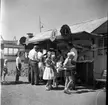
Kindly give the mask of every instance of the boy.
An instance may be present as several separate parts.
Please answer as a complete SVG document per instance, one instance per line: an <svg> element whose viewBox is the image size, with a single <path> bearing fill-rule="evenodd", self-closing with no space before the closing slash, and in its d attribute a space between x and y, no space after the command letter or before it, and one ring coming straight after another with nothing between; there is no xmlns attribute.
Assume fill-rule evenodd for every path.
<svg viewBox="0 0 108 105"><path fill-rule="evenodd" d="M6 74L8 73L7 63L8 61L6 58L4 61L3 74L3 79L1 80L5 81Z"/></svg>

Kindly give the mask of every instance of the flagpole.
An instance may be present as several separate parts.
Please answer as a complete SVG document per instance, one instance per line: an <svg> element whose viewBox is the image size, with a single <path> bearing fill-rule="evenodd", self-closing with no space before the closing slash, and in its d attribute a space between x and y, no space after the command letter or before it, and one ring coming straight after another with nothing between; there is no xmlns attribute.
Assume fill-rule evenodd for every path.
<svg viewBox="0 0 108 105"><path fill-rule="evenodd" d="M39 29L41 33L41 19L39 15Z"/></svg>

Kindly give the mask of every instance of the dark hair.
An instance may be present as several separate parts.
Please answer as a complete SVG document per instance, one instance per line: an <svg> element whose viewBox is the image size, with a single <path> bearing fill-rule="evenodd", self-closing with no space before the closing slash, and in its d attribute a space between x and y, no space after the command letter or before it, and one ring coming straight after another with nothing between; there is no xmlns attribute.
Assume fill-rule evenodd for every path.
<svg viewBox="0 0 108 105"><path fill-rule="evenodd" d="M19 50L17 53L17 56L21 55L21 52Z"/></svg>

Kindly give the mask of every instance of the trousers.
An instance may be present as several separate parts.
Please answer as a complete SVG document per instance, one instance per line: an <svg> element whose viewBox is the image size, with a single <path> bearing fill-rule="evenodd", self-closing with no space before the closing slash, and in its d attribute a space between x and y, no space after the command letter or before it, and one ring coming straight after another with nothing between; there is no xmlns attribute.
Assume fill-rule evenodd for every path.
<svg viewBox="0 0 108 105"><path fill-rule="evenodd" d="M37 62L30 60L31 72L31 84L34 85L34 84L37 85L39 84L39 75L38 62Z"/></svg>

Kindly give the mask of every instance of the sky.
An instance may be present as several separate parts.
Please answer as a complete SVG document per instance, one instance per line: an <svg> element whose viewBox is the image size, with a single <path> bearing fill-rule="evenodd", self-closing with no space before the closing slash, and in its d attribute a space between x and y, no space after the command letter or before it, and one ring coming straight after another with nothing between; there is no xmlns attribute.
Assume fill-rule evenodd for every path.
<svg viewBox="0 0 108 105"><path fill-rule="evenodd" d="M52 29L56 28L60 28L63 24L67 24L70 26L75 25L73 24L80 23L86 21L92 20L100 18L105 17L107 16L108 4L107 0L0 0L1 2L1 7L0 5L1 12L0 10L1 15L0 17L1 21L0 22L0 26L1 30L0 31L0 35L2 35L3 39L8 40L13 40L13 39L15 35L17 40L19 40L21 37L26 35L26 33L33 33L34 36L40 32L39 27L39 16L40 16L42 24L43 24L42 32Z"/></svg>

